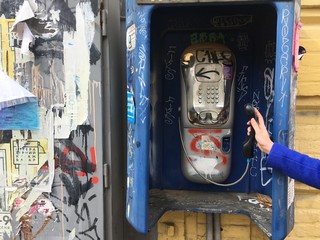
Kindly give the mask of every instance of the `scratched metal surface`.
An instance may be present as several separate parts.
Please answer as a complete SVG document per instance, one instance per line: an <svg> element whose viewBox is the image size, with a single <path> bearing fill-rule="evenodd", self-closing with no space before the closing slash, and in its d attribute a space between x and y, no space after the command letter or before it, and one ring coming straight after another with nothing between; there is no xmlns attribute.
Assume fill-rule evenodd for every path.
<svg viewBox="0 0 320 240"><path fill-rule="evenodd" d="M164 212L171 210L181 210L197 212L215 213L234 214L242 214L247 216L258 225L261 230L270 238L272 237L271 223L272 213L271 209L258 202L257 195L253 193L249 194L241 193L217 193L189 191L165 190L152 189L149 193L150 195L150 213L149 218L150 228L154 225Z"/></svg>

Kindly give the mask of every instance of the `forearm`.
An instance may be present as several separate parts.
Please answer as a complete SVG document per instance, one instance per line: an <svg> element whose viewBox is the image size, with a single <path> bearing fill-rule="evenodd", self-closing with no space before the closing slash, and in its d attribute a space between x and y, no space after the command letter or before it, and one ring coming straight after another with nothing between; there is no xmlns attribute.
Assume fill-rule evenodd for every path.
<svg viewBox="0 0 320 240"><path fill-rule="evenodd" d="M308 156L287 148L287 147L281 145L276 143L274 143L269 154L266 164L267 167L271 167L287 175L292 178L311 186L320 189L320 162L318 159L312 158Z"/></svg>

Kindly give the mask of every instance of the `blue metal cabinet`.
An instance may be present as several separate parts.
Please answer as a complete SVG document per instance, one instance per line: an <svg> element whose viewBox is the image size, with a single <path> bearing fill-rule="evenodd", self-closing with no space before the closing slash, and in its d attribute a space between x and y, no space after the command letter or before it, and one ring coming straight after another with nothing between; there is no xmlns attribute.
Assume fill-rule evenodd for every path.
<svg viewBox="0 0 320 240"><path fill-rule="evenodd" d="M226 187L192 182L185 178L181 169L181 158L182 154L179 129L179 110L181 106L181 97L180 86L181 82L180 65L181 53L190 45L202 43L220 43L229 47L236 57L234 123L233 128L231 171L226 183L233 182L240 178L246 168L247 160L241 154L242 144L246 138L246 127L247 117L243 111L244 104L249 102L261 110L273 140L289 146L288 135L291 126L288 124L294 110L290 106L296 97L292 94L295 78L295 73L292 67L293 61L293 38L299 4L294 1L214 1L197 2L169 1L153 2L127 0L127 29L126 33L127 53L127 189L126 215L129 221L139 232L146 233L166 210L185 210L218 213L246 214L271 238L280 239L286 236L293 227L294 206L293 201L293 180L265 166L266 155L255 147L247 175L237 184ZM258 204L254 204L252 200L256 200L257 193L273 198L272 211Z"/></svg>

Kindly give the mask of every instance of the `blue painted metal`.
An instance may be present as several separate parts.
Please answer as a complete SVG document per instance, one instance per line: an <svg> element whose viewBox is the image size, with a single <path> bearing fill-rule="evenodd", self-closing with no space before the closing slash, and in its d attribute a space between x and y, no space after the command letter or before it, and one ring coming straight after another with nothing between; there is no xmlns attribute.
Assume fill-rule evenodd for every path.
<svg viewBox="0 0 320 240"><path fill-rule="evenodd" d="M127 3L127 27L136 26L135 32L133 35L134 39L130 39L131 43L137 47L127 51L127 76L128 82L127 86L128 96L128 106L131 106L134 112L128 112L128 132L127 183L126 215L129 222L140 232L147 232L148 228L148 219L149 159L150 119L150 90L149 86L150 72L150 30L150 23L149 19L151 14L150 7L143 7L135 5L135 1L129 0Z"/></svg>
<svg viewBox="0 0 320 240"><path fill-rule="evenodd" d="M273 132L278 134L274 134L274 140L279 143L288 146L289 120L290 99L291 91L290 87L292 67L292 56L294 16L294 2L284 2L275 4L277 11L278 18L277 25L277 52L275 77L274 116ZM272 188L273 210L272 221L273 239L284 239L288 232L290 232L293 227L293 223L290 225L283 223L289 223L294 214L293 202L292 201L288 207L288 178L274 169L273 173Z"/></svg>
<svg viewBox="0 0 320 240"><path fill-rule="evenodd" d="M235 181L243 172L247 161L241 155L241 144L247 136L245 126L247 119L243 111L243 105L248 102L254 103L265 116L275 141L288 145L287 136L288 129L291 69L292 59L291 53L293 24L294 20L294 1L254 1L238 3L221 3L161 4L139 5L133 0L127 0L127 86L128 100L127 203L127 218L137 231L145 233L149 230L149 207L149 190L158 189L195 191L204 192L226 192L251 193L258 192L271 196L273 200L272 231L272 239L281 239L288 234L293 227L293 203L287 207L288 177L264 167L266 156L255 147L255 157L250 165L250 171L246 178L237 185L225 188L212 185L192 183L186 180L181 171L181 149L178 128L180 97L179 58L181 53L188 45L203 41L221 42L230 47L237 57L237 83L234 132L238 133L234 138L232 145L233 156L231 174L227 182ZM240 27L208 29L207 20L214 14L221 16L228 15L247 15L253 17L250 22ZM247 46L239 46L238 38L246 38ZM273 46L276 46L276 56L267 57L266 52L273 54ZM282 139L279 134L285 134Z"/></svg>

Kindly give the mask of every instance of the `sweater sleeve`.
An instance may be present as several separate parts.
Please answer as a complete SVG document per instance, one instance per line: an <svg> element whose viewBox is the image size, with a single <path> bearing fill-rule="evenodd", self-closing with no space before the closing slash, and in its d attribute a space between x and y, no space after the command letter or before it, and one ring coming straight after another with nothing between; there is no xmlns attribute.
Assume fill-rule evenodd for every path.
<svg viewBox="0 0 320 240"><path fill-rule="evenodd" d="M266 162L266 167L271 167L287 175L292 178L297 180L310 186L320 189L320 160L310 157L306 155L290 149L275 142L272 147Z"/></svg>

